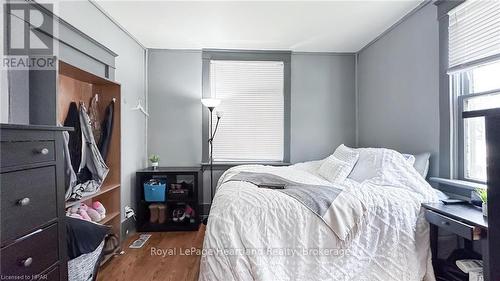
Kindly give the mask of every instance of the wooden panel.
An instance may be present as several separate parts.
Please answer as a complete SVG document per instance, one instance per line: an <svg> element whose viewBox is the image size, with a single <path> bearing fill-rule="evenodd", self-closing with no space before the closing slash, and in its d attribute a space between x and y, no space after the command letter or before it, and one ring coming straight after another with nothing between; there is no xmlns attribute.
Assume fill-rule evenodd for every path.
<svg viewBox="0 0 500 281"><path fill-rule="evenodd" d="M118 184L115 184L111 185L104 185L100 187L102 188L98 192L91 195L85 196L80 199L81 200L75 201L67 201L65 205L66 208L73 206L82 202L86 203L87 202L92 202L92 199L100 196L105 193L109 192L115 189L120 188L120 185ZM98 200L96 199L95 199L93 200Z"/></svg>
<svg viewBox="0 0 500 281"><path fill-rule="evenodd" d="M110 170L106 179L104 185L119 184L121 179L120 169L121 159L120 155L121 153L121 124L120 120L121 114L120 102L121 104L120 93L120 85L112 83L108 84L93 84L75 79L76 78L60 74L59 79L58 110L58 122L63 123L68 111L69 106L71 102L83 102L88 110L91 99L95 94L99 94L98 110L100 118L104 118L106 108L114 99L113 127L109 153L106 162Z"/></svg>
<svg viewBox="0 0 500 281"><path fill-rule="evenodd" d="M52 220L56 219L57 215L56 197L55 166L51 166L41 168L7 173L3 173L0 178L1 188L0 192L1 196L1 233L2 245L5 242L26 234L36 228L40 227ZM26 199L24 205L19 202L23 199Z"/></svg>
<svg viewBox="0 0 500 281"><path fill-rule="evenodd" d="M59 75L58 90L58 104L57 117L58 123L63 124L68 112L69 106L71 102L75 102L79 105L79 102L83 102L88 109L90 102L93 95L92 84L80 81L64 75Z"/></svg>
<svg viewBox="0 0 500 281"><path fill-rule="evenodd" d="M106 163L110 169L104 185L119 184L121 180L121 124L121 109L120 86L115 84L95 84L93 90L95 94L99 94L99 111L101 118L104 118L104 114L107 106L112 102L114 103L113 125L109 151L107 156Z"/></svg>
<svg viewBox="0 0 500 281"><path fill-rule="evenodd" d="M119 212L121 207L119 197L120 199L120 190L121 189L117 188L110 191L95 197L88 201L99 201L105 206L106 210L106 216L110 215L114 213Z"/></svg>
<svg viewBox="0 0 500 281"><path fill-rule="evenodd" d="M31 141L27 142L1 142L2 149L0 150L1 156L0 155L1 168L13 166L32 164L37 163L55 161L55 146L54 141Z"/></svg>
<svg viewBox="0 0 500 281"><path fill-rule="evenodd" d="M107 213L114 217L106 219L106 224L112 226L114 234L120 237L121 203L120 204L121 162L121 109L120 86L118 83L102 78L60 61L59 66L58 118L61 123L64 120L71 102L83 102L88 110L91 99L97 94L98 96L98 112L101 123L105 116L105 112L108 105L113 102L114 103L113 122L112 132L108 154L105 160L109 170L108 174L103 184L103 191L84 199L83 203L90 203L93 201L99 201L105 206Z"/></svg>
<svg viewBox="0 0 500 281"><path fill-rule="evenodd" d="M120 233L121 229L120 230L121 224L121 218L119 215L114 217L109 221L105 223L105 224L112 227L112 232L118 237L120 237Z"/></svg>
<svg viewBox="0 0 500 281"><path fill-rule="evenodd" d="M17 242L1 250L1 272L2 276L25 275L33 275L38 274L46 270L58 260L58 234L57 223L45 229L34 233L30 236L20 240ZM32 259L30 261L24 262L28 259Z"/></svg>
<svg viewBox="0 0 500 281"><path fill-rule="evenodd" d="M78 80L96 85L98 84L107 85L113 84L114 85L119 85L119 83L90 73L71 65L62 61L59 61L59 74L61 74Z"/></svg>
<svg viewBox="0 0 500 281"><path fill-rule="evenodd" d="M120 201L120 188L116 188L110 191L93 198L92 200L96 201L97 200L101 202L106 208L106 218L102 221L98 223L104 224L111 227L111 232L117 236L121 242L121 221L120 208L121 210ZM114 254L103 257L102 265L109 261ZM118 248L117 251L121 251Z"/></svg>
<svg viewBox="0 0 500 281"><path fill-rule="evenodd" d="M104 113L109 103L114 102L114 108L112 134L108 154L106 159L106 163L110 170L104 183L104 186L120 184L121 180L121 124L120 120L121 112L120 86L115 84L96 84L94 87L94 94L99 94L99 110L101 118L104 118ZM117 188L100 196L99 195L98 200L102 200L107 209L107 214L119 213L118 215L105 224L112 226L112 231L120 240L121 228L121 199L120 188Z"/></svg>

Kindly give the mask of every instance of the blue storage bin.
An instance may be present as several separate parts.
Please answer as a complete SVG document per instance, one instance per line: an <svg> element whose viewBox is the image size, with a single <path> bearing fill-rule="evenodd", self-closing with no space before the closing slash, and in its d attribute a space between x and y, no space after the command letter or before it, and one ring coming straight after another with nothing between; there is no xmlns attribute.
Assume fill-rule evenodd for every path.
<svg viewBox="0 0 500 281"><path fill-rule="evenodd" d="M145 201L150 202L164 202L166 199L166 183L162 182L158 183L160 184L154 184L144 183L144 191Z"/></svg>

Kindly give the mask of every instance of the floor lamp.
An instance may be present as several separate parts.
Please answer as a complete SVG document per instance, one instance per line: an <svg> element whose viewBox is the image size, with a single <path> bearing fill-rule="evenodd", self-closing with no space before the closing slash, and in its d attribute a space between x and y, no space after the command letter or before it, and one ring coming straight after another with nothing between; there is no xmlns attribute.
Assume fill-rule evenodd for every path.
<svg viewBox="0 0 500 281"><path fill-rule="evenodd" d="M219 121L222 116L221 112L217 112L217 121L215 126L215 130L213 130L213 110L220 104L221 100L213 98L206 98L201 100L202 104L209 109L210 114L209 115L209 137L208 141L209 145L209 153L210 175L210 179L211 203L213 199L213 140L215 136L218 127Z"/></svg>

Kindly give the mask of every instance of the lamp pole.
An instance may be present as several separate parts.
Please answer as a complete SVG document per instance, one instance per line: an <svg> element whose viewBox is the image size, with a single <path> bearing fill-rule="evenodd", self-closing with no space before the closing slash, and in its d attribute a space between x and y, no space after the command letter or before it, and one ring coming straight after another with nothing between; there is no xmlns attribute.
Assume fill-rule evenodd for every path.
<svg viewBox="0 0 500 281"><path fill-rule="evenodd" d="M203 105L208 108L209 112L209 130L210 130L208 142L209 144L209 154L210 176L210 194L211 198L210 205L212 204L213 198L213 140L215 136L218 127L219 121L222 115L222 112L217 112L217 122L214 130L213 125L213 112L216 106L220 105L220 99L210 98L200 99ZM206 224L208 219L207 217L203 223Z"/></svg>
<svg viewBox="0 0 500 281"><path fill-rule="evenodd" d="M215 130L213 130L213 111L214 107L209 107L210 115L210 136L209 141L210 153L209 157L210 163L210 177L211 197L211 202L213 199L213 141L218 128L218 125L222 115L221 114L220 116L221 112L217 112L217 120L215 128Z"/></svg>
<svg viewBox="0 0 500 281"><path fill-rule="evenodd" d="M210 154L209 158L210 168L210 179L211 197L211 203L213 199L213 140L214 136L213 127L213 111L214 107L209 107L210 115L210 133L209 144Z"/></svg>

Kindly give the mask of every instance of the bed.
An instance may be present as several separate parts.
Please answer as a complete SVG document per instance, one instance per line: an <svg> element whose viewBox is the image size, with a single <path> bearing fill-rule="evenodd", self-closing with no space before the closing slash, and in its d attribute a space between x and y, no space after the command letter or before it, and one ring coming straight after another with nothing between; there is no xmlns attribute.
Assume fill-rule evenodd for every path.
<svg viewBox="0 0 500 281"><path fill-rule="evenodd" d="M340 183L328 181L318 173L323 161L313 161L285 167L275 167L255 165L237 166L226 171L219 181L207 224L200 267L199 281L210 280L398 280L434 280L429 243L429 228L420 209L421 202L432 202L438 200L435 191L402 155L392 150L384 149L370 149L366 154L375 175L361 182L347 178ZM342 194L359 201L363 207L361 214L354 218L354 224L349 226L347 235L339 235L320 217L294 198L276 190L261 188L247 181L236 181L230 179L243 172L262 173L280 176L294 182L341 189ZM336 217L341 217L350 210L337 209Z"/></svg>

